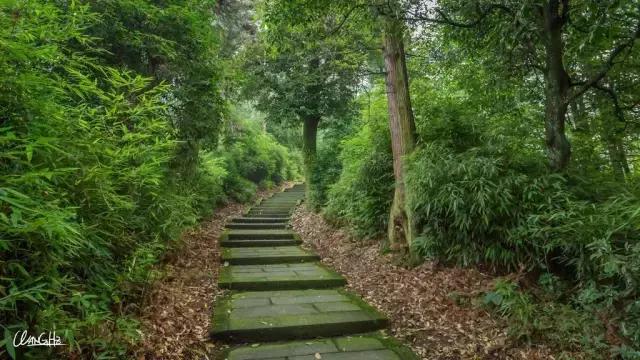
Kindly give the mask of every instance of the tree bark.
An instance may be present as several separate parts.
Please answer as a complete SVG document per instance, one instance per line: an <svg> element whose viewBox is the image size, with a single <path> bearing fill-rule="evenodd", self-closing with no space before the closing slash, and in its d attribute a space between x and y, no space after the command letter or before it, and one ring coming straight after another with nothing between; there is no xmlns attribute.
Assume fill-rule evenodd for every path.
<svg viewBox="0 0 640 360"><path fill-rule="evenodd" d="M407 71L403 40L403 25L399 20L386 18L385 23L383 43L387 97L388 102L389 124L391 137L395 183L394 197L390 213L388 228L388 239L391 249L408 249L413 235L411 213L407 211L405 179L403 158L412 152L415 146L416 139L414 118L411 106Z"/></svg>
<svg viewBox="0 0 640 360"><path fill-rule="evenodd" d="M568 0L549 0L542 9L543 21L543 34L546 57L545 86L545 136L549 166L554 171L558 172L564 170L570 161L571 147L565 133L566 116L568 104L570 80L563 62L563 28L568 18Z"/></svg>
<svg viewBox="0 0 640 360"><path fill-rule="evenodd" d="M311 198L313 190L316 190L316 179L315 175L317 164L316 144L317 140L317 133L320 117L312 116L304 119L303 128L303 156L306 188L305 191L305 195L310 204L312 204Z"/></svg>

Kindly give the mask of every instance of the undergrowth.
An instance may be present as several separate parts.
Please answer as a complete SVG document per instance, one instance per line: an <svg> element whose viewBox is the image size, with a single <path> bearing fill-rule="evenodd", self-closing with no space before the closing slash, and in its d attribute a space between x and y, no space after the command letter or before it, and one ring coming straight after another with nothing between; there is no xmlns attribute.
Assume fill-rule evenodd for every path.
<svg viewBox="0 0 640 360"><path fill-rule="evenodd" d="M176 94L185 88L104 61L105 51L96 44L101 42L87 31L105 20L88 6L76 2L8 1L0 9L0 159L0 324L2 328L0 357L25 358L79 357L101 359L126 357L129 346L140 339L140 328L136 319L148 285L155 275L152 270L169 247L174 246L181 233L228 200L250 200L257 186L267 187L298 176L299 166L296 158L263 131L260 124L230 119L214 138L186 139L183 127L178 126L177 110L181 107ZM22 329L33 335L55 331L66 346L54 348L36 347L13 348L13 335ZM211 109L202 121L221 122L220 115L234 113L226 107ZM190 172L185 172L182 148L191 143Z"/></svg>

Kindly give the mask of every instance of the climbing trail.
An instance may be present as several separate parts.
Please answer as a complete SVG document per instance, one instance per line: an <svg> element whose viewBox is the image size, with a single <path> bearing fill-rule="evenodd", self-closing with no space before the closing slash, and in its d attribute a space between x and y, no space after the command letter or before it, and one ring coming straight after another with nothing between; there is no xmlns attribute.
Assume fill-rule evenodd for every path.
<svg viewBox="0 0 640 360"><path fill-rule="evenodd" d="M216 304L211 335L234 345L224 358L231 360L283 359L352 359L393 360L416 359L411 352L379 331L387 326L388 320L357 296L344 290L345 278L317 262L318 256L298 247L302 240L288 228L291 212L304 196L304 186L297 185L263 201L242 217L233 219L227 226L228 230L221 238L223 268L219 277L219 287L232 290Z"/></svg>

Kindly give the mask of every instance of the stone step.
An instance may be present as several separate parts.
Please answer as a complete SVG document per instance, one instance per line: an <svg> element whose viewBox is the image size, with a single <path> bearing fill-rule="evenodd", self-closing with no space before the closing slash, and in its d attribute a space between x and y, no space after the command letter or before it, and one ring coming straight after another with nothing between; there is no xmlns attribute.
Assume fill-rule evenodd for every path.
<svg viewBox="0 0 640 360"><path fill-rule="evenodd" d="M343 290L329 289L321 290L268 291L231 293L219 300L216 305L212 324L211 337L238 342L274 341L288 339L313 338L335 336L341 336L378 330L384 328L388 322L386 318L359 298Z"/></svg>
<svg viewBox="0 0 640 360"><path fill-rule="evenodd" d="M327 360L415 360L419 359L409 349L403 346L396 341L381 334L376 333L354 336L296 341L241 346L231 349L223 357L228 360L271 360L275 359L308 360L322 359Z"/></svg>
<svg viewBox="0 0 640 360"><path fill-rule="evenodd" d="M221 269L218 281L220 288L236 290L253 290L257 291L274 290L313 289L338 287L346 284L345 279L340 275L324 267L318 263L303 263L299 264L246 265L236 265L226 266Z"/></svg>
<svg viewBox="0 0 640 360"><path fill-rule="evenodd" d="M251 214L248 213L243 216L245 217L250 217L257 218L255 217L272 218L276 218L280 220L281 221L283 220L288 221L289 220L291 215L290 213L284 214L264 214L260 213L256 214L253 213Z"/></svg>
<svg viewBox="0 0 640 360"><path fill-rule="evenodd" d="M292 207L278 208L276 208L258 207L260 206L249 209L249 212L285 212L289 213L295 209Z"/></svg>
<svg viewBox="0 0 640 360"><path fill-rule="evenodd" d="M226 225L226 228L233 229L285 229L289 227L289 224L286 222L257 222L253 223L237 222L233 222Z"/></svg>
<svg viewBox="0 0 640 360"><path fill-rule="evenodd" d="M306 251L297 246L279 246L275 247L243 248L229 248L223 249L221 257L223 262L227 262L232 265L276 264L295 263L300 263L320 260L319 256L315 254Z"/></svg>
<svg viewBox="0 0 640 360"><path fill-rule="evenodd" d="M254 209L257 208L276 209L291 209L295 207L295 204L290 204L270 203L260 203L262 204L258 204L253 207Z"/></svg>
<svg viewBox="0 0 640 360"><path fill-rule="evenodd" d="M237 218L232 218L231 222L234 223L272 223L287 222L281 218L276 218L260 217L256 218L252 217L235 217Z"/></svg>
<svg viewBox="0 0 640 360"><path fill-rule="evenodd" d="M248 213L280 213L287 214L291 213L293 209L291 208L263 208L257 207L249 210Z"/></svg>
<svg viewBox="0 0 640 360"><path fill-rule="evenodd" d="M255 230L234 230L227 231L222 237L231 240L239 240L262 239L298 239L298 236L293 231L286 229L277 229Z"/></svg>
<svg viewBox="0 0 640 360"><path fill-rule="evenodd" d="M290 218L292 213L288 212L280 212L276 213L272 212L249 212L245 214L245 216L256 217L278 217L282 218L285 217Z"/></svg>
<svg viewBox="0 0 640 360"><path fill-rule="evenodd" d="M293 246L301 244L303 242L299 239L260 239L238 240L234 240L224 239L226 240L221 240L220 245L226 248L253 247L263 247L286 246Z"/></svg>

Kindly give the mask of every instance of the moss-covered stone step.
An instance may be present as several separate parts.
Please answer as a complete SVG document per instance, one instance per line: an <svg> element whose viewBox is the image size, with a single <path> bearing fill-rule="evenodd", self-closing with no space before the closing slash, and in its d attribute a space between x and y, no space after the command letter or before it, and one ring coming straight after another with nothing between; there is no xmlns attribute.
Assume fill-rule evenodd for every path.
<svg viewBox="0 0 640 360"><path fill-rule="evenodd" d="M315 261L319 260L319 256L304 250L297 246L279 246L275 247L231 248L224 248L221 256L222 262L227 262L232 265L243 265L299 263Z"/></svg>
<svg viewBox="0 0 640 360"><path fill-rule="evenodd" d="M301 200L296 198L292 199L270 199L264 200L259 203L259 206L267 205L280 206L290 206L292 207L297 205Z"/></svg>
<svg viewBox="0 0 640 360"><path fill-rule="evenodd" d="M287 215L291 214L292 210L293 209L282 209L284 210L276 209L253 209L247 212L248 215L253 214L270 214Z"/></svg>
<svg viewBox="0 0 640 360"><path fill-rule="evenodd" d="M261 239L297 239L298 237L295 233L290 230L274 229L270 229L266 230L231 230L226 233L226 237L230 240L238 240Z"/></svg>
<svg viewBox="0 0 640 360"><path fill-rule="evenodd" d="M289 227L288 222L254 222L250 223L246 222L231 222L225 226L230 229L285 229Z"/></svg>
<svg viewBox="0 0 640 360"><path fill-rule="evenodd" d="M409 349L403 346L393 339L377 333L352 336L320 339L260 344L261 343L238 347L228 350L222 357L228 360L268 360L276 359L315 360L319 358L325 360L415 360L419 359Z"/></svg>
<svg viewBox="0 0 640 360"><path fill-rule="evenodd" d="M345 278L333 271L326 268L318 263L298 263L296 264L247 265L234 265L223 267L220 273L218 283L220 288L236 290L254 290L258 291L269 290L308 289L316 289L338 287L346 284Z"/></svg>
<svg viewBox="0 0 640 360"><path fill-rule="evenodd" d="M290 216L290 215L292 211L290 210L251 210L246 213L248 216L263 215L286 216Z"/></svg>
<svg viewBox="0 0 640 360"><path fill-rule="evenodd" d="M231 223L278 223L287 222L288 220L289 219L284 219L281 217L236 217L231 220Z"/></svg>
<svg viewBox="0 0 640 360"><path fill-rule="evenodd" d="M291 214L263 214L257 213L259 214L253 213L247 213L246 215L245 213L245 217L260 218L276 218L280 220L278 221L289 221Z"/></svg>
<svg viewBox="0 0 640 360"><path fill-rule="evenodd" d="M291 212L293 209L293 207L288 207L290 206L285 207L267 206L258 206L260 207L255 207L250 210L250 211L257 212L269 211L276 212Z"/></svg>
<svg viewBox="0 0 640 360"><path fill-rule="evenodd" d="M216 305L212 324L211 337L239 342L274 341L286 339L312 338L347 335L379 330L385 327L388 322L386 318L359 298L343 290L329 289L325 290L302 290L247 292L232 293L220 299Z"/></svg>
<svg viewBox="0 0 640 360"><path fill-rule="evenodd" d="M239 240L235 240L223 239L220 243L221 246L227 248L254 247L262 247L285 246L293 246L301 244L303 242L299 239L257 239Z"/></svg>

